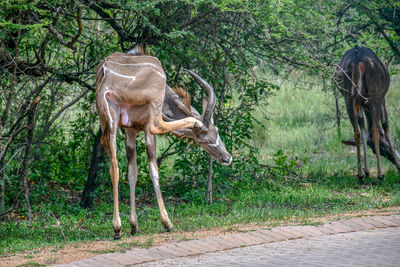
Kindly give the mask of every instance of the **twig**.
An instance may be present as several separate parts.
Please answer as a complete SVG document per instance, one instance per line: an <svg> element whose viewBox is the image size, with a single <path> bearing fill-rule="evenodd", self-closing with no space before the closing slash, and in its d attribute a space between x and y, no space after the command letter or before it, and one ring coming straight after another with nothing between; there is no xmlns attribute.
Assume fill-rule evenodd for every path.
<svg viewBox="0 0 400 267"><path fill-rule="evenodd" d="M59 228L61 232L65 242L67 242L66 236L65 235L63 231L61 226L61 222L60 222L52 211L50 211L52 215L55 219L57 223L57 227Z"/></svg>
<svg viewBox="0 0 400 267"><path fill-rule="evenodd" d="M23 145L22 147L18 149L5 165L3 167L0 171L1 173L5 168L6 167L7 167L10 162L14 157L15 155L16 157L17 153L19 153L24 147Z"/></svg>
<svg viewBox="0 0 400 267"><path fill-rule="evenodd" d="M19 133L20 132L26 128L28 128L28 126L24 126L20 128L13 133L9 138L7 142L3 148L3 150L0 154L0 161L3 161L5 157L6 153L8 149L8 147L14 139Z"/></svg>
<svg viewBox="0 0 400 267"><path fill-rule="evenodd" d="M49 129L56 119L67 109L73 105L77 102L90 91L87 89L78 96L73 100L69 103L62 107L50 120L45 126L43 129L42 133L42 137L41 140L43 140L43 137L47 134ZM41 143L40 141L39 143Z"/></svg>
<svg viewBox="0 0 400 267"><path fill-rule="evenodd" d="M342 68L337 64L336 65L340 70L340 71L346 75L346 76L351 82L356 89L359 94L361 97L362 98L367 101L368 103L369 99L363 96L359 89L358 84L357 86L354 82ZM342 90L348 91L347 90L343 89L340 85L339 88ZM334 78L335 83L337 84L337 83Z"/></svg>

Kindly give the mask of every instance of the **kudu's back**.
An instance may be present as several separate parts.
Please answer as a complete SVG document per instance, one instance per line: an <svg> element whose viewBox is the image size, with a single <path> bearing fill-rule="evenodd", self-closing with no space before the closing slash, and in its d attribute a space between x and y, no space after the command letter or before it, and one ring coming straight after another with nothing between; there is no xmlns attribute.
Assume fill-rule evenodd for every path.
<svg viewBox="0 0 400 267"><path fill-rule="evenodd" d="M145 55L133 55L120 52L116 52L109 56L100 63L97 72L98 79L96 89L99 95L103 91L110 90L112 87L113 92L120 102L129 104L140 105L150 102L154 97L159 95L163 97L166 83L166 76L158 59L154 57Z"/></svg>

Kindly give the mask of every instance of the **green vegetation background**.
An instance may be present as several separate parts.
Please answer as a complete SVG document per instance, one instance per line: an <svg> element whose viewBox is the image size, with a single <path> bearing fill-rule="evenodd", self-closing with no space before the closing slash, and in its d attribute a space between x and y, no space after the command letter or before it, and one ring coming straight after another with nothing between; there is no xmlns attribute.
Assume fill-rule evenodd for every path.
<svg viewBox="0 0 400 267"><path fill-rule="evenodd" d="M175 150L160 166L161 187L169 214L177 232L255 222L266 223L276 220L295 220L306 223L308 217L400 205L400 178L394 166L383 159L387 180L380 184L373 175L361 186L355 177L355 152L339 142L352 136L344 107L340 96L341 126L337 125L335 100L338 96L330 79L336 64L345 51L356 44L372 48L389 67L392 81L387 101L394 144L400 145L399 99L400 76L396 73L399 59L398 45L400 36L399 26L399 3L392 1L211 1L99 1L95 3L88 1L3 1L0 13L1 43L0 153L5 152L0 161L0 212L8 211L0 219L0 253L4 256L20 251L52 245L60 247L77 242L110 239L112 235L112 198L107 159L99 162L92 208L81 208L80 200L94 152L93 148L98 127L93 88L95 67L99 60L116 51L125 51L139 43L144 44L164 65L170 86L184 86L191 93L194 105L200 110L200 100L204 92L180 72L182 68L193 69L214 86L218 99L215 117L222 139L235 159L231 166L213 165L213 184L214 202L211 206L205 199L208 173L208 155L198 147L167 135L159 138L158 156ZM138 143L139 180L136 189L140 235L149 235L163 231L159 218L148 173L143 141L141 136ZM119 133L118 145L120 164L120 208L124 237L129 235L129 193L123 132ZM33 142L27 151L29 115L35 99L40 99L35 113ZM25 177L30 189L29 197L33 215L32 225L28 222L24 184ZM370 166L376 167L375 155L369 153Z"/></svg>

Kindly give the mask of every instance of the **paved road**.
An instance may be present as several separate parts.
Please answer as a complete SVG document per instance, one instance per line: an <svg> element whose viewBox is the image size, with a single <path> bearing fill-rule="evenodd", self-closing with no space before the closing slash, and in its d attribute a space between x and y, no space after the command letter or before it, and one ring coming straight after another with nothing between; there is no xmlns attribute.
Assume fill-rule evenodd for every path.
<svg viewBox="0 0 400 267"><path fill-rule="evenodd" d="M328 235L277 242L211 253L195 256L183 257L146 263L138 266L400 266L400 227L393 227L389 228L384 228L368 231L354 232L342 234Z"/></svg>
<svg viewBox="0 0 400 267"><path fill-rule="evenodd" d="M136 248L123 252L119 252L100 255L87 259L66 264L59 264L58 267L73 267L116 266L125 267L140 264L144 266L229 266L233 265L240 266L400 266L400 215L392 215L388 216L381 216L361 217L330 222L316 226L286 226L270 228L242 233L223 234L215 237L166 244L149 248Z"/></svg>

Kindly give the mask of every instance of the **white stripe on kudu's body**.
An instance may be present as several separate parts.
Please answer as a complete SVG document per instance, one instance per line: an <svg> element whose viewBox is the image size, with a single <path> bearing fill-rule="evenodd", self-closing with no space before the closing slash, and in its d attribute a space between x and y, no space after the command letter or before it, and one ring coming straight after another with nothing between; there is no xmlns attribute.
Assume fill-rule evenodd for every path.
<svg viewBox="0 0 400 267"><path fill-rule="evenodd" d="M106 67L106 66L102 66L107 70L105 71L109 71L112 74L116 75L123 78L132 79L130 80L134 81L136 80L136 76L129 76L118 73L109 68Z"/></svg>
<svg viewBox="0 0 400 267"><path fill-rule="evenodd" d="M125 64L109 61L107 63L117 64L118 65L123 66L127 66L144 67L152 67L157 68L160 67L152 63L145 63L129 64ZM165 75L154 69L152 71L157 73L157 74L163 78L165 78ZM128 77L130 76L125 76Z"/></svg>

